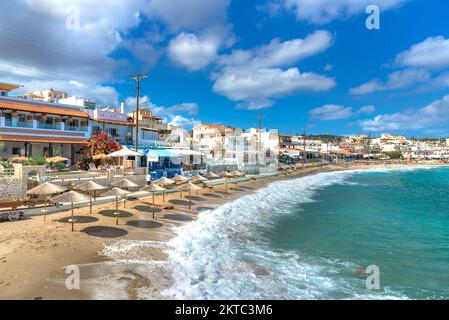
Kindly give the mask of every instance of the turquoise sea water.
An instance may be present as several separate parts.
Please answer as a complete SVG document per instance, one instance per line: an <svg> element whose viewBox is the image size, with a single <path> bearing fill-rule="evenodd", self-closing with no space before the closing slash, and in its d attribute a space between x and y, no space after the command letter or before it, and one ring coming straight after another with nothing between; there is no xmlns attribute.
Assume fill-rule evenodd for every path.
<svg viewBox="0 0 449 320"><path fill-rule="evenodd" d="M430 168L408 168L326 173L275 183L215 210L202 213L198 220L179 229L178 234L169 244L169 266L175 278L174 286L163 293L173 298L211 299L264 299L440 299L449 298L449 168ZM368 290L365 285L366 277L360 272L371 264L380 268L380 290Z"/></svg>
<svg viewBox="0 0 449 320"><path fill-rule="evenodd" d="M346 261L355 266L364 267L375 264L380 268L381 287L409 298L449 298L449 170L445 169L359 173L347 178L348 183L328 186L316 194L313 198L314 202L295 204L295 214L279 218L274 227L266 232L271 245L277 250L291 250L300 254L311 264L330 263L330 271L334 260ZM357 273L351 268L337 268L335 275L344 278L356 277ZM335 297L339 297L339 293L335 291Z"/></svg>

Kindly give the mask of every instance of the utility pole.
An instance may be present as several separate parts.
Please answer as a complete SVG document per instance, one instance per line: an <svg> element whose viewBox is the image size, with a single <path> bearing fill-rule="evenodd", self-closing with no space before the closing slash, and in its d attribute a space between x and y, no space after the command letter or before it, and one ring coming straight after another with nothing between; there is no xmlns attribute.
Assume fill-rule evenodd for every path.
<svg viewBox="0 0 449 320"><path fill-rule="evenodd" d="M305 163L307 159L306 146L306 132L307 128L308 127L304 126L303 136L303 140L304 162Z"/></svg>
<svg viewBox="0 0 449 320"><path fill-rule="evenodd" d="M140 81L143 79L148 77L150 75L146 72L143 74L139 74L135 76L131 76L128 78L135 80L136 82L136 107L135 118L136 122L135 133L135 151L138 152L138 144L139 124L139 113L140 93Z"/></svg>
<svg viewBox="0 0 449 320"><path fill-rule="evenodd" d="M261 146L262 144L261 139L262 121L263 117L262 113L259 113L258 118L259 123L258 134L258 146L257 161L258 165L260 163L261 153Z"/></svg>

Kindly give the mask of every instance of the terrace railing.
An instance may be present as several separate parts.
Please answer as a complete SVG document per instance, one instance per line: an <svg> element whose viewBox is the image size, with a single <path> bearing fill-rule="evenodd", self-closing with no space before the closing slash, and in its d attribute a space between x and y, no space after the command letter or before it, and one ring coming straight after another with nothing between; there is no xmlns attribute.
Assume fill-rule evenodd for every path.
<svg viewBox="0 0 449 320"><path fill-rule="evenodd" d="M88 128L87 126L75 126L65 125L65 128L64 129L68 131L74 131L83 132L87 132Z"/></svg>
<svg viewBox="0 0 449 320"><path fill-rule="evenodd" d="M34 127L33 126L33 122L31 121L16 121L14 124L12 120L8 119L9 120L5 120L5 126L10 127L30 128Z"/></svg>

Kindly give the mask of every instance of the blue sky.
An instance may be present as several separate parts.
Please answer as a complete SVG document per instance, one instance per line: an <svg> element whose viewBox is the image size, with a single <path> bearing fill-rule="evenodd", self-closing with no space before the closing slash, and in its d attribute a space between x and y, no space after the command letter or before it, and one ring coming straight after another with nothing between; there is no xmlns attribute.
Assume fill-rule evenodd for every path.
<svg viewBox="0 0 449 320"><path fill-rule="evenodd" d="M150 77L142 82L141 95L154 112L169 121L189 128L197 122L222 124L245 128L257 125L258 113L264 114L264 127L278 128L284 133L299 133L306 124L312 133L350 134L370 132L375 135L385 132L422 136L449 136L449 25L447 21L448 1L400 0L357 1L345 0L259 0L249 1L215 0L136 0L127 2L112 0L93 9L91 2L84 0L29 0L1 2L4 9L0 14L0 42L9 44L0 51L0 81L24 84L23 91L46 88L63 89L73 94L95 99L105 105L118 105L119 101L127 99L130 109L135 100L135 84L126 76L143 71L150 71ZM365 9L370 3L380 7L380 30L367 30Z"/></svg>

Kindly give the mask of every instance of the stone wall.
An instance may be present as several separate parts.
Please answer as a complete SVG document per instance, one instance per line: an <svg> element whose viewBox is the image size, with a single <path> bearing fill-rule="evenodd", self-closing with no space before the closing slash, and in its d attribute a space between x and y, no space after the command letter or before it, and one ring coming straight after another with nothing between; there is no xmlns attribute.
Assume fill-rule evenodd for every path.
<svg viewBox="0 0 449 320"><path fill-rule="evenodd" d="M10 177L0 178L0 200L8 200L26 198L26 192L28 188L29 179L38 179L41 177L45 176L45 166L23 166L20 164L14 164L14 175ZM140 186L144 186L146 183L145 175L130 175L128 176L122 177L100 178L94 179L94 181L109 188L112 187L112 183L126 178ZM79 184L88 180L83 179L81 180L53 181L53 183L66 186L71 183Z"/></svg>
<svg viewBox="0 0 449 320"><path fill-rule="evenodd" d="M41 176L45 175L45 166L23 166L20 164L13 164L14 168L14 175L11 177L5 177L0 179L0 200L7 200L25 198L26 196L26 192L28 189L28 180L29 176L37 179Z"/></svg>
<svg viewBox="0 0 449 320"><path fill-rule="evenodd" d="M0 200L9 200L23 198L24 196L24 186L23 182L21 178L9 177L11 178L0 178Z"/></svg>

